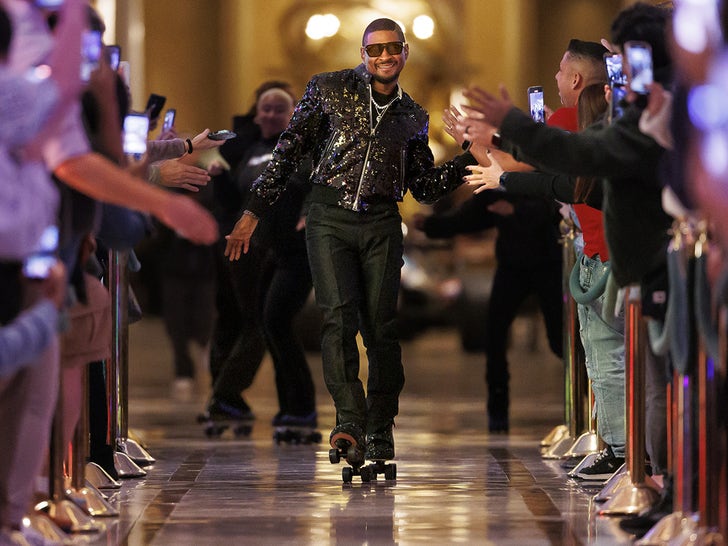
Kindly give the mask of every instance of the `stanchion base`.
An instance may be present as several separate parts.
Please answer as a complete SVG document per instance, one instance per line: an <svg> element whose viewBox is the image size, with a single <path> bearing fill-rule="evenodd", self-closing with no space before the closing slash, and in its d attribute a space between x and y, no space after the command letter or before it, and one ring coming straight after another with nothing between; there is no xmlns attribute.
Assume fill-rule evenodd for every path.
<svg viewBox="0 0 728 546"><path fill-rule="evenodd" d="M546 448L551 446L558 442L569 435L569 428L565 425L562 424L555 427L541 440L540 445L541 448Z"/></svg>
<svg viewBox="0 0 728 546"><path fill-rule="evenodd" d="M655 545L658 546L665 544L690 544L684 541L695 535L698 525L698 514L688 515L682 512L674 512L659 520L641 539L635 542L636 545L647 546Z"/></svg>
<svg viewBox="0 0 728 546"><path fill-rule="evenodd" d="M23 518L22 524L24 528L30 528L41 535L50 542L66 545L72 544L71 538L46 515L41 513L33 513Z"/></svg>
<svg viewBox="0 0 728 546"><path fill-rule="evenodd" d="M598 453L599 449L599 436L594 432L585 432L577 438L567 453L564 454L564 458L574 458L585 457L589 455Z"/></svg>
<svg viewBox="0 0 728 546"><path fill-rule="evenodd" d="M566 453L570 450L575 440L570 436L568 435L545 450L542 454L542 458L547 459L562 459Z"/></svg>
<svg viewBox="0 0 728 546"><path fill-rule="evenodd" d="M606 502L616 495L623 487L631 486L631 477L628 471L626 464L623 464L615 473L612 477L608 479L601 491L594 497L594 501L600 503Z"/></svg>
<svg viewBox="0 0 728 546"><path fill-rule="evenodd" d="M84 511L74 503L66 499L58 501L54 500L44 501L35 506L35 509L44 512L62 529L71 533L99 533L106 530L106 525L95 521Z"/></svg>
<svg viewBox="0 0 728 546"><path fill-rule="evenodd" d="M576 478L579 472L583 469L588 467L592 465L595 459L599 456L599 451L594 453L590 453L585 455L574 468L567 472L567 476L571 478Z"/></svg>
<svg viewBox="0 0 728 546"><path fill-rule="evenodd" d="M80 489L66 489L66 497L73 502L92 517L115 517L119 515L119 511L108 502L96 488L92 487L84 487Z"/></svg>
<svg viewBox="0 0 728 546"><path fill-rule="evenodd" d="M623 488L619 491L608 501L603 506L597 513L602 516L614 516L637 515L648 509L656 503L659 499L659 494L655 488L650 486L645 483L638 483Z"/></svg>
<svg viewBox="0 0 728 546"><path fill-rule="evenodd" d="M127 438L117 440L117 445L120 451L124 452L130 459L140 466L147 466L153 464L155 460L144 448L132 439Z"/></svg>
<svg viewBox="0 0 728 546"><path fill-rule="evenodd" d="M86 463L85 472L85 479L98 489L117 489L121 488L121 482L112 478L101 466L92 462Z"/></svg>
<svg viewBox="0 0 728 546"><path fill-rule="evenodd" d="M146 472L139 466L125 453L117 451L114 454L114 458L115 468L120 479L135 478L146 476Z"/></svg>

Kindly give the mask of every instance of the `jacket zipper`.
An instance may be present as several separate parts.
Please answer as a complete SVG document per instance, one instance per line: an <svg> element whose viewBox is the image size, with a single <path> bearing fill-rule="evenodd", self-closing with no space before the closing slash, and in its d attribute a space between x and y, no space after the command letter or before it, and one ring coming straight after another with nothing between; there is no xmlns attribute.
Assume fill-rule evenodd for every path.
<svg viewBox="0 0 728 546"><path fill-rule="evenodd" d="M391 101L385 108L377 120L376 125L374 123L372 108L372 104L373 98L371 84L368 86L369 92L369 111L370 133L365 156L357 188L353 205L353 211L359 211L360 207L360 201L362 188L369 156L371 151L372 141L381 120L391 104L396 98Z"/></svg>

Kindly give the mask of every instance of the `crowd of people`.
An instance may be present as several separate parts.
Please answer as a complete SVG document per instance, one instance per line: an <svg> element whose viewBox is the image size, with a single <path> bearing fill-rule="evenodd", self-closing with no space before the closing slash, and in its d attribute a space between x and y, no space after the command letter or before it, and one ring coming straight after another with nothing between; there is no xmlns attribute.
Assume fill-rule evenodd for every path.
<svg viewBox="0 0 728 546"><path fill-rule="evenodd" d="M201 419L206 422L252 422L256 416L244 398L267 350L273 360L279 407L273 427L318 428L315 387L304 351L293 330L293 321L312 291L322 315L321 354L324 379L337 413L327 443L354 468L395 458L394 426L405 378L396 320L403 252L402 220L398 205L408 191L419 203L431 204L467 183L474 195L455 212L418 218L415 224L432 238L496 227L497 267L489 307L486 355L489 431L509 432L508 331L520 304L530 292L538 296L553 353L562 355L562 269L558 224L566 220L578 234L569 291L577 303L579 328L603 451L575 477L604 482L623 465L628 444L625 393L625 291L640 294L643 314L657 329L668 322L676 279L668 264L672 230L680 223L708 222L711 246L709 279L718 286L721 252L727 242L724 128L708 114L723 90L722 35L709 28L700 52L668 34L678 26L682 1L673 9L639 2L621 11L612 23L609 41L570 40L554 76L562 106L537 121L514 105L504 87L497 95L475 85L464 91L468 104L452 105L443 115L446 131L464 151L436 167L428 142L428 114L397 82L411 52L400 24L388 18L375 19L363 31L358 67L313 76L299 99L286 81L268 81L259 86L250 112L233 120L234 139L210 139L208 129L181 139L172 128L150 142L142 158L124 153L122 126L131 102L128 87L103 54L86 83L79 78L81 41L86 27L103 33L103 22L85 0L67 0L50 12L24 0L0 0L0 417L0 451L6 463L0 470L0 544L28 544L34 534L21 520L49 488L47 452L56 400L63 400L63 441L67 446L81 413L84 366L90 371L91 457L114 476L114 445L107 443L105 361L109 359L112 333L109 293L103 285L109 251L130 252L148 233L152 216L164 230L162 293L164 322L174 350L176 396L189 395L198 360L208 361L212 392ZM646 451L661 502L623 526L641 534L673 509L673 473L668 456L667 388L675 372L686 373L672 346L646 343ZM620 54L637 41L648 44L655 78L644 95L629 89L630 64L623 54L628 91L622 100L609 83L604 56ZM368 381L361 384L358 334L367 352ZM200 152L217 148L223 161L201 163ZM725 387L722 383L721 415L725 414ZM714 3L714 20L725 18ZM725 296L716 286L715 297L722 304Z"/></svg>

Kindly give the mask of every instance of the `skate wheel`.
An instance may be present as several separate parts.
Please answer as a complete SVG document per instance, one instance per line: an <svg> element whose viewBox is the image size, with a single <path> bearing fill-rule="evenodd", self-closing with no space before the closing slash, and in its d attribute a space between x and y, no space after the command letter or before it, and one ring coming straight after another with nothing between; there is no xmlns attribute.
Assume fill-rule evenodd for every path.
<svg viewBox="0 0 728 546"><path fill-rule="evenodd" d="M390 481L396 480L397 471L396 464L389 464L385 466L384 473L385 480Z"/></svg>
<svg viewBox="0 0 728 546"><path fill-rule="evenodd" d="M351 483L353 478L353 469L350 467L346 467L342 469L342 479L344 483Z"/></svg>
<svg viewBox="0 0 728 546"><path fill-rule="evenodd" d="M205 435L209 438L219 438L223 433L226 427L211 425L209 426L205 427Z"/></svg>
<svg viewBox="0 0 728 546"><path fill-rule="evenodd" d="M252 426L248 425L240 425L234 428L234 435L236 438L249 436L252 432Z"/></svg>
<svg viewBox="0 0 728 546"><path fill-rule="evenodd" d="M337 449L333 448L329 450L329 459L331 464L338 464L340 461L340 457L339 453Z"/></svg>
<svg viewBox="0 0 728 546"><path fill-rule="evenodd" d="M376 472L372 468L368 467L362 467L360 470L361 481L366 483L372 481L373 478L376 479Z"/></svg>

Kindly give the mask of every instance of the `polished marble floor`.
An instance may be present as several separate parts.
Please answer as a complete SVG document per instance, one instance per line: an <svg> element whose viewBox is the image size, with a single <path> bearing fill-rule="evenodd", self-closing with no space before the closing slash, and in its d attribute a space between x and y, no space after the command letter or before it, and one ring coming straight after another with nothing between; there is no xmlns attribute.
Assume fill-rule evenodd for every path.
<svg viewBox="0 0 728 546"><path fill-rule="evenodd" d="M395 431L397 482L388 481L341 483L341 465L330 464L326 445L276 445L269 422L277 410L271 363L266 361L247 396L258 417L250 437L238 440L228 433L219 439L207 439L194 417L204 405L204 393L185 403L170 399L171 369L169 347L159 320L150 317L130 327L129 420L132 432L141 439L156 462L146 468L146 477L125 479L109 501L120 510L120 517L95 519L106 527L101 533L74 538L74 542L94 545L223 546L230 544L332 544L343 545L414 544L543 545L630 544L630 537L620 531L616 520L598 517L592 497L597 491L568 480L558 461L544 461L539 454L539 441L563 419L563 384L561 362L548 353L546 341L541 338L534 352L529 341L530 328L522 318L515 325L512 346L512 426L510 435L489 435L486 430L483 355L462 353L456 332L436 329L402 345L407 378ZM309 354L317 385L321 429L326 437L335 418L324 387L317 353Z"/></svg>

